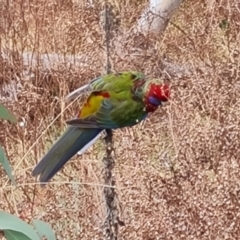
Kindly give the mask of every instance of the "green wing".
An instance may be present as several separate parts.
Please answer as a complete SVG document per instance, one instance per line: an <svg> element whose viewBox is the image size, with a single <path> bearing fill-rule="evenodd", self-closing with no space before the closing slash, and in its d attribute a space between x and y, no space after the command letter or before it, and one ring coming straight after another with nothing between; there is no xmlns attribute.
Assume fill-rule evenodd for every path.
<svg viewBox="0 0 240 240"><path fill-rule="evenodd" d="M103 100L102 104L97 113L89 117L82 119L77 118L67 121L67 124L77 127L86 128L94 128L109 129L113 129L125 127L134 125L146 118L147 114L148 113L144 111L144 107L143 103L132 100L127 99L123 101L113 101L113 98Z"/></svg>
<svg viewBox="0 0 240 240"><path fill-rule="evenodd" d="M137 98L134 94L133 90L133 86L138 83L139 80L145 80L145 75L141 73L137 72L122 72L120 73L114 73L95 79L90 82L90 88L94 91L104 91L108 93L110 97L103 100L97 112L93 115L89 117L82 119L74 119L67 122L70 125L81 127L86 127L93 128L93 127L105 129L111 129L124 127L128 126L132 126L138 123L144 119L148 115L144 110L144 105L142 100Z"/></svg>

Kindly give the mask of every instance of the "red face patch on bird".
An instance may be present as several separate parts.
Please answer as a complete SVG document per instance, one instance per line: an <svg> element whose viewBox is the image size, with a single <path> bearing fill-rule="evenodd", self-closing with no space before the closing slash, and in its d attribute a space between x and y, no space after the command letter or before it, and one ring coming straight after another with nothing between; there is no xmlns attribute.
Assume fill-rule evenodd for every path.
<svg viewBox="0 0 240 240"><path fill-rule="evenodd" d="M146 111L148 112L152 112L156 110L159 105L161 105L162 102L165 102L169 100L170 94L169 86L165 84L160 85L158 84L152 83L150 86L149 91L146 97Z"/></svg>
<svg viewBox="0 0 240 240"><path fill-rule="evenodd" d="M164 102L168 101L169 97L170 97L170 93L169 86L165 84L159 85L155 84L151 84L153 85L150 87L149 95L151 95L161 101Z"/></svg>

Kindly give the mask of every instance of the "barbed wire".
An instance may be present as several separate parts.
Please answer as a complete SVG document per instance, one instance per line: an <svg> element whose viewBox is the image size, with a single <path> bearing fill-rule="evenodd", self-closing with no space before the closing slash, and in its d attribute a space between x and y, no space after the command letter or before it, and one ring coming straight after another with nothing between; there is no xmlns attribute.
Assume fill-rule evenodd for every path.
<svg viewBox="0 0 240 240"><path fill-rule="evenodd" d="M105 239L116 240L118 239L119 226L124 225L124 223L119 220L119 215L117 194L114 187L115 185L115 179L113 171L115 163L114 159L112 155L114 150L113 133L109 128L106 132L105 142L106 146L106 154L103 158L104 170L104 185L107 185L103 191L105 202L106 213L106 217L103 226L103 228ZM106 56L105 71L107 74L111 72L111 68L112 68L110 60L110 46L112 35L111 33L113 20L114 16L112 10L112 6L107 2L105 2L103 14L103 28L105 35L105 50ZM112 187L106 187L110 185Z"/></svg>

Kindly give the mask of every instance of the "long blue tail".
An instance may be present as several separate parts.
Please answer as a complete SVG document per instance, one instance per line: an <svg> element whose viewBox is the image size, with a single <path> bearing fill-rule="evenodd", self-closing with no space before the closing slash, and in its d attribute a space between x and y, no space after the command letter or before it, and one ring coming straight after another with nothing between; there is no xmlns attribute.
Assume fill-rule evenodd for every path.
<svg viewBox="0 0 240 240"><path fill-rule="evenodd" d="M71 126L70 125L58 140L57 140L51 148L36 166L32 172L32 176L40 175L39 179L41 183L47 182L63 167L65 163L79 151L85 147L95 138L101 133L102 129L83 129Z"/></svg>

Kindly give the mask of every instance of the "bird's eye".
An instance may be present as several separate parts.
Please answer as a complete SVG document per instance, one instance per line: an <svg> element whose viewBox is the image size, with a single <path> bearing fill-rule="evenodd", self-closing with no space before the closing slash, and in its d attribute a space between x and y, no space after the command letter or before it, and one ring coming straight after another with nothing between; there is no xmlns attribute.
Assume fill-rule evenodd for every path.
<svg viewBox="0 0 240 240"><path fill-rule="evenodd" d="M131 74L131 80L133 80L137 78L137 75L135 74Z"/></svg>

